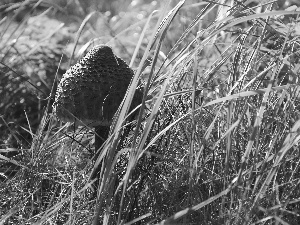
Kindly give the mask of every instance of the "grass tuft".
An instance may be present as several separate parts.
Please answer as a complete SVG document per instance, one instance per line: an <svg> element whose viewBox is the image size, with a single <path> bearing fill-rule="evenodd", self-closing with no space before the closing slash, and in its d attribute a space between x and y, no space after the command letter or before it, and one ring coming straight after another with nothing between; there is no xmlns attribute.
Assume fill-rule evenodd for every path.
<svg viewBox="0 0 300 225"><path fill-rule="evenodd" d="M300 128L299 105L299 26L300 4L289 0L282 6L279 0L263 3L232 1L208 1L199 3L194 1L175 1L144 3L133 1L129 4L116 0L114 2L129 8L131 12L117 12L121 5L115 5L115 10L98 12L92 1L77 1L64 5L27 1L19 3L1 5L0 10L0 114L1 119L0 176L0 224L261 224L300 224L299 208L299 132ZM97 44L107 44L136 71L111 126L109 136L99 150L99 156L95 159L93 131L88 128L59 122L52 114L51 109L57 79L90 47ZM99 179L91 180L92 175L101 164ZM109 7L103 3L102 8Z"/></svg>

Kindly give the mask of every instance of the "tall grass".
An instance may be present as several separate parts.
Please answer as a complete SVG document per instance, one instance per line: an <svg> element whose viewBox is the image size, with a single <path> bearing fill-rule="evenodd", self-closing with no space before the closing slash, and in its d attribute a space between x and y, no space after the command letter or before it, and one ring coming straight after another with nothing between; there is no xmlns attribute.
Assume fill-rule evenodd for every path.
<svg viewBox="0 0 300 225"><path fill-rule="evenodd" d="M59 124L56 118L45 111L25 157L15 162L21 167L15 175L1 183L1 224L217 224L299 224L299 212L299 118L299 10L296 6L281 10L277 10L275 1L256 6L234 1L191 3L187 1L166 1L158 10L149 12L144 19L119 32L108 42L117 54L125 57L132 54L130 65L137 70L111 126L109 137L101 147L98 159L93 160L93 132L86 128ZM91 45L106 42L97 37L87 42L80 38L91 31L92 17L103 16L92 12L82 22L70 54L71 58L76 55L76 48L80 54ZM143 92L143 99L139 100L135 118L130 121L130 104L137 104L136 92ZM89 180L90 175L102 164L99 180ZM142 33L131 42L127 36L135 32L138 26ZM96 181L98 187L96 197L91 188ZM151 57L150 67L144 66Z"/></svg>

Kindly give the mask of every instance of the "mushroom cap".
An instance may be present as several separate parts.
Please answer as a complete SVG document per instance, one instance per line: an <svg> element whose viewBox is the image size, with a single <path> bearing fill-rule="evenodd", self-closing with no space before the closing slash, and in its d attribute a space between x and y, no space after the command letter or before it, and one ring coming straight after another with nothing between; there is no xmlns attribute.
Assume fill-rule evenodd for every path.
<svg viewBox="0 0 300 225"><path fill-rule="evenodd" d="M110 47L103 45L99 45L94 47L76 64L66 71L61 80L58 86L53 107L53 112L61 121L68 122L81 122L85 125L92 126L110 126L114 115L122 101L125 95L128 86L134 73L124 61L115 55Z"/></svg>

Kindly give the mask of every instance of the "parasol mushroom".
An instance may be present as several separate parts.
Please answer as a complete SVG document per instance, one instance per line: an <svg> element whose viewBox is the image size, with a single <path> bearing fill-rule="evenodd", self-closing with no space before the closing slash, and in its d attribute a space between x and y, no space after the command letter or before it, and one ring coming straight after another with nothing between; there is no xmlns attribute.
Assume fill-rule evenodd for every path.
<svg viewBox="0 0 300 225"><path fill-rule="evenodd" d="M95 153L100 148L104 141L108 136L113 117L124 97L129 84L134 73L124 61L115 55L110 47L103 45L99 45L94 47L76 64L66 71L61 80L58 86L53 107L53 112L62 122L75 122L75 124L82 124L95 128Z"/></svg>

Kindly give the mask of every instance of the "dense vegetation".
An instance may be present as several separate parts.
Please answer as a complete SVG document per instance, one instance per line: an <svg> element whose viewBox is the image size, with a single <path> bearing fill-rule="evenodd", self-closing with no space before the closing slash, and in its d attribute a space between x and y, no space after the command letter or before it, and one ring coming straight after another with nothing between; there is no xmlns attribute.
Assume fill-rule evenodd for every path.
<svg viewBox="0 0 300 225"><path fill-rule="evenodd" d="M17 1L3 0L0 7L0 224L300 224L300 170L299 166L300 114L299 96L300 50L300 3L296 0L280 1L240 1L234 0L212 1L175 1L118 0L97 2L92 0L60 1ZM107 44L135 70L135 74L112 125L110 129L110 136L101 147L98 159L94 157L94 131L87 127L61 123L51 112L57 84L66 70L85 54L87 50L98 44ZM143 91L143 99L136 111L134 122L126 119L136 89ZM91 180L90 175L99 164L103 166L98 180ZM148 67L144 67L146 61L151 61Z"/></svg>

